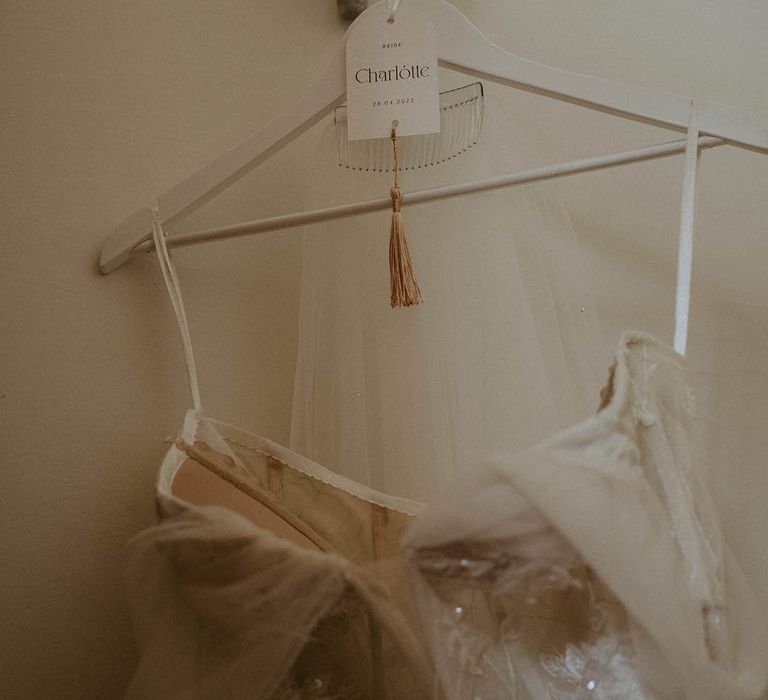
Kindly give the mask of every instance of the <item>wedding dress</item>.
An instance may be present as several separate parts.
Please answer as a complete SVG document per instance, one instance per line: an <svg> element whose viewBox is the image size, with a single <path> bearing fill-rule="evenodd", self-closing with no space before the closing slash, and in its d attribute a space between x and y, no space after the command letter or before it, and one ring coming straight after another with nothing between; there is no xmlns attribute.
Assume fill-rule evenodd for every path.
<svg viewBox="0 0 768 700"><path fill-rule="evenodd" d="M269 700L531 699L572 700L758 700L766 689L768 636L754 598L722 535L714 505L692 455L695 436L695 400L687 380L684 358L659 340L638 332L625 333L620 342L596 414L523 451L476 457L474 468L447 483L429 505L390 496L337 474L279 444L206 416L201 408L188 329L178 284L155 212L154 241L182 335L194 405L160 467L156 492L158 523L133 537L126 551L126 578L141 657L127 693L127 698L249 698Z"/></svg>
<svg viewBox="0 0 768 700"><path fill-rule="evenodd" d="M518 455L500 454L484 460L475 477L450 484L431 506L389 497L335 474L277 444L190 410L177 440L164 458L157 485L158 524L134 537L128 548L127 577L142 654L127 698L334 698L438 698L470 700L500 698L634 700L759 698L766 683L766 634L751 594L720 533L714 508L690 454L695 409L682 358L661 342L637 332L622 337L598 414ZM300 535L291 541L243 516L243 499L265 506ZM217 481L232 490L225 498L214 496Z"/></svg>

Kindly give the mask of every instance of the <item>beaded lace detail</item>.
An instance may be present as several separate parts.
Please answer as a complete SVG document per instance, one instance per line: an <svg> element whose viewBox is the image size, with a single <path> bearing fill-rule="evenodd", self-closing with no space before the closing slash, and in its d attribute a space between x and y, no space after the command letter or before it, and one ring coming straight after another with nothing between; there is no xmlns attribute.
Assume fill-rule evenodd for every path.
<svg viewBox="0 0 768 700"><path fill-rule="evenodd" d="M650 700L639 684L631 643L626 634L609 634L600 637L593 643L584 643L577 645L568 644L564 653L559 656L541 656L541 663L546 672L555 679L546 686L551 700Z"/></svg>

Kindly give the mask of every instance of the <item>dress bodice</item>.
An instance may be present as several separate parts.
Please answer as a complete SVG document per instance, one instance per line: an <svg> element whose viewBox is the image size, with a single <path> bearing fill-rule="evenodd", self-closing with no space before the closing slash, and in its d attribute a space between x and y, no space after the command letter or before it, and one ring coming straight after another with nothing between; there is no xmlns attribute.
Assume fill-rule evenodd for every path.
<svg viewBox="0 0 768 700"><path fill-rule="evenodd" d="M454 700L525 698L655 700L760 698L766 682L765 631L741 572L723 539L704 479L692 459L696 411L681 357L659 341L637 332L623 335L597 414L522 453L482 457L473 477L448 483L430 506L388 496L337 475L275 443L191 411L160 469L157 489L158 523L135 537L129 545L126 570L142 655L128 698L390 699L427 697ZM297 533L295 542L218 503L204 479L221 480Z"/></svg>

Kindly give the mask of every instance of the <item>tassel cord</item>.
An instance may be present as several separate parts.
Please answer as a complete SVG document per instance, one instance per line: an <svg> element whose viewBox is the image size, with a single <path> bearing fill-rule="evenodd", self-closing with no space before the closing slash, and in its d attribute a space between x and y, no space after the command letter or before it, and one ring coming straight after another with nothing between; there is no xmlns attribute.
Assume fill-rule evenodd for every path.
<svg viewBox="0 0 768 700"><path fill-rule="evenodd" d="M421 303L423 298L415 277L401 214L402 192L400 188L400 157L397 130L398 122L394 120L391 132L391 139L393 143L394 165L394 184L390 191L390 196L392 200L392 219L390 235L389 254L391 307L406 307Z"/></svg>

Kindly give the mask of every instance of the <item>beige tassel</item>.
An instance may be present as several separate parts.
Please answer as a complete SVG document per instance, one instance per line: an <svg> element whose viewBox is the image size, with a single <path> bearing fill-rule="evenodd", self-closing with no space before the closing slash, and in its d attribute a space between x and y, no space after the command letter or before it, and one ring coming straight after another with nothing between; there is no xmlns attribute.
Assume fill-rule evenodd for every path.
<svg viewBox="0 0 768 700"><path fill-rule="evenodd" d="M423 299L413 271L412 264L401 216L401 207L402 195L399 178L400 168L400 161L397 135L396 130L398 122L394 120L390 138L393 140L395 183L390 190L393 211L390 235L389 254L391 302L392 308L399 307L405 307L421 303Z"/></svg>

